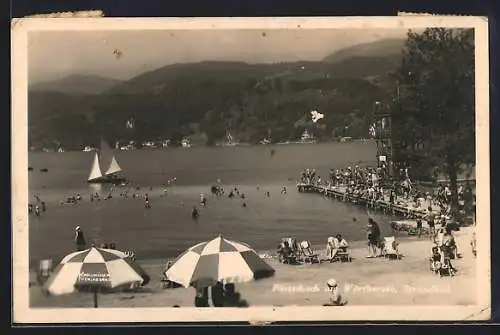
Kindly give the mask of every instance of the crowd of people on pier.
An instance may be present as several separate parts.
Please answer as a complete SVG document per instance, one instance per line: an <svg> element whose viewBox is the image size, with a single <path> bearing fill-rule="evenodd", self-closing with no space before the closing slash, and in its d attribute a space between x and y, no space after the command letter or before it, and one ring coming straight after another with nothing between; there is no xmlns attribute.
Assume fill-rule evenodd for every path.
<svg viewBox="0 0 500 335"><path fill-rule="evenodd" d="M363 198L373 203L382 200L392 204L413 202L415 208L421 208L426 209L430 207L438 206L440 210L441 215L449 216L451 209L451 189L450 185L441 185L432 191L415 186L411 180L408 169L400 169L398 178L394 181L389 180L386 167L361 167L356 165L334 170L330 169L329 174L327 178L323 178L313 169L306 169L302 171L300 182L309 185L323 186L330 188L343 188L345 196L351 199ZM464 215L473 212L475 204L475 196L471 185L458 186L457 192L458 198L458 208Z"/></svg>

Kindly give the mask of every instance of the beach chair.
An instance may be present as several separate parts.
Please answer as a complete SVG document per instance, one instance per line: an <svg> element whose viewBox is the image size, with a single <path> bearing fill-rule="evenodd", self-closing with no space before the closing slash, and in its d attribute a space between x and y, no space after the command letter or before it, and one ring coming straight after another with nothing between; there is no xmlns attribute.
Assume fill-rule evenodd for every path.
<svg viewBox="0 0 500 335"><path fill-rule="evenodd" d="M314 252L311 247L311 245L310 241L303 240L299 245L300 251L300 255L305 264L306 263L312 264L315 263L320 263L319 256L319 254Z"/></svg>
<svg viewBox="0 0 500 335"><path fill-rule="evenodd" d="M338 262L336 261L343 262L352 262L352 259L349 247L339 247L335 255L330 261L331 262Z"/></svg>
<svg viewBox="0 0 500 335"><path fill-rule="evenodd" d="M300 254L299 245L296 238L290 237L286 237L288 238L282 238L281 243L287 244L289 248L290 248L292 253L297 257Z"/></svg>
<svg viewBox="0 0 500 335"><path fill-rule="evenodd" d="M429 259L429 270L435 274L438 274L441 267L441 258L442 258L438 247L434 246L433 248L432 246L432 254L430 258Z"/></svg>
<svg viewBox="0 0 500 335"><path fill-rule="evenodd" d="M401 254L399 252L398 246L398 242L396 241L394 236L390 236L392 237L384 237L383 245L382 254L385 258L394 259L399 259L401 258Z"/></svg>
<svg viewBox="0 0 500 335"><path fill-rule="evenodd" d="M451 260L449 256L449 254L446 250L446 247L442 248L440 248L441 255L441 259L440 266L437 270L438 274L439 273L440 277L446 276L450 276L451 277L455 276L456 272L453 266L452 265Z"/></svg>
<svg viewBox="0 0 500 335"><path fill-rule="evenodd" d="M166 273L173 264L171 261L170 261L165 264L164 268L160 282L161 282L162 289L176 288L181 286L180 284L170 281L167 276Z"/></svg>
<svg viewBox="0 0 500 335"><path fill-rule="evenodd" d="M136 255L134 251L124 251L125 254L128 259L130 259L130 260L135 262L136 258Z"/></svg>
<svg viewBox="0 0 500 335"><path fill-rule="evenodd" d="M45 282L50 276L52 272L53 268L53 263L51 259L44 259L46 260L41 260L39 263L39 269L37 273L37 282L42 286Z"/></svg>
<svg viewBox="0 0 500 335"><path fill-rule="evenodd" d="M440 229L434 238L434 244L438 247L443 247L444 252L445 252L450 259L454 259L459 258L459 256L457 252L457 248L454 239L448 235L445 235L444 230L445 229Z"/></svg>
<svg viewBox="0 0 500 335"><path fill-rule="evenodd" d="M335 255L329 259L330 263L337 262L350 262L353 260L352 259L349 246L347 245L340 246L340 241L336 238L332 241L333 243L332 249L335 250Z"/></svg>
<svg viewBox="0 0 500 335"><path fill-rule="evenodd" d="M279 246L277 251L278 257L279 262L285 264L296 264L297 262L297 257L296 255L289 246L287 242L281 242Z"/></svg>

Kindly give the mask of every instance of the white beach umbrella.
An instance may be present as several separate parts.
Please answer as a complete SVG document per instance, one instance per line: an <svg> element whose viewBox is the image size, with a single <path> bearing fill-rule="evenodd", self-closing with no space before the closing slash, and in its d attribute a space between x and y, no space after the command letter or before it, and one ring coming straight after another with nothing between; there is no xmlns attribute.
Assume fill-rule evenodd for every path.
<svg viewBox="0 0 500 335"><path fill-rule="evenodd" d="M178 257L167 271L166 275L169 280L180 284L186 287L192 286L199 287L214 286L217 282L237 283L246 282L267 277L274 275L275 270L263 260L258 255L253 249L246 244L227 240L220 236L210 241L200 243L190 248Z"/></svg>
<svg viewBox="0 0 500 335"><path fill-rule="evenodd" d="M50 294L59 295L72 293L79 289L85 288L94 292L94 307L97 307L97 295L98 291L104 288L112 289L124 285L128 285L136 283L142 285L150 279L141 268L133 262L126 258L126 254L116 250L106 249L92 247L86 250L72 253L63 258L52 274L42 288Z"/></svg>

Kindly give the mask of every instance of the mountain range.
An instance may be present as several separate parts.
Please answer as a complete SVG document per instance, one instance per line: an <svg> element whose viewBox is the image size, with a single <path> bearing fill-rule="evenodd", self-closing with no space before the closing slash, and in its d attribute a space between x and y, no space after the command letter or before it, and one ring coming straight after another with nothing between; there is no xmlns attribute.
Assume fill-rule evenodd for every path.
<svg viewBox="0 0 500 335"><path fill-rule="evenodd" d="M268 64L251 64L240 62L209 61L168 65L124 81L89 75L74 75L57 80L29 86L29 134L30 146L47 147L57 142L70 149L78 149L85 145L97 143L100 136L105 136L109 142L134 140L139 141L169 138L178 141L185 136L190 136L201 144L212 144L225 136L228 130L238 140L255 143L271 132L274 141L298 138L303 128L293 126L313 109L317 109L326 115L323 126L311 129L317 137L326 139L337 136L366 137L372 105L374 101L382 99L390 92L386 84L388 75L399 66L404 40L387 39L343 49L326 57L321 61L310 61ZM135 129L125 128L125 122L134 118Z"/></svg>
<svg viewBox="0 0 500 335"><path fill-rule="evenodd" d="M38 83L30 85L29 91L34 92L56 92L74 95L93 95L100 94L117 85L122 81L101 76L76 74L74 75L67 76L61 79Z"/></svg>

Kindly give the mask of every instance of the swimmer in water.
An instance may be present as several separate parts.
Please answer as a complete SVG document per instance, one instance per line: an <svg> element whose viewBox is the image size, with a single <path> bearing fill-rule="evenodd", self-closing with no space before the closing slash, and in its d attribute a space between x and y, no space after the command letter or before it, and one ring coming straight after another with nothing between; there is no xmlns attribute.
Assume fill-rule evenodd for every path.
<svg viewBox="0 0 500 335"><path fill-rule="evenodd" d="M207 200L204 194L200 194L200 203L202 206L206 206Z"/></svg>
<svg viewBox="0 0 500 335"><path fill-rule="evenodd" d="M197 210L196 206L193 206L192 215L192 219L196 220L197 218L198 220L199 215L198 208Z"/></svg>

